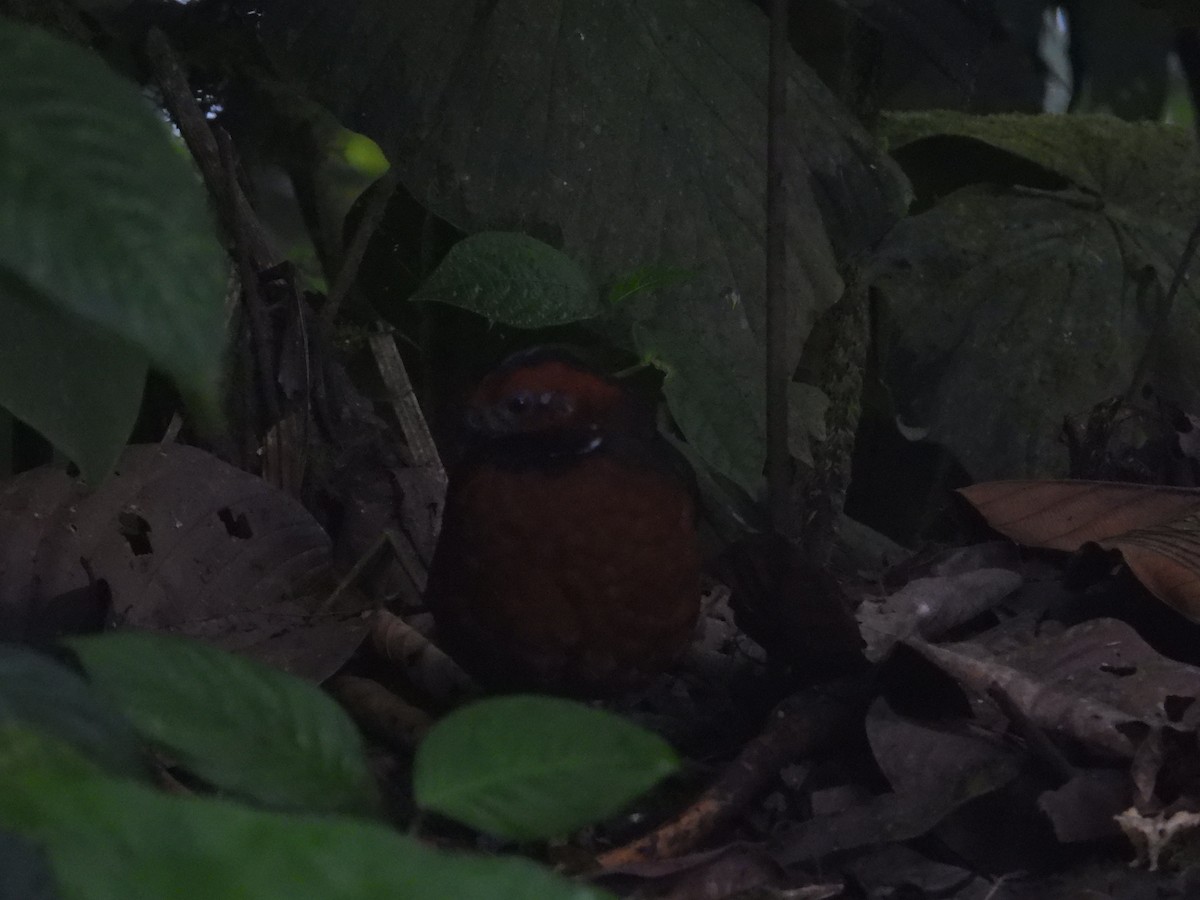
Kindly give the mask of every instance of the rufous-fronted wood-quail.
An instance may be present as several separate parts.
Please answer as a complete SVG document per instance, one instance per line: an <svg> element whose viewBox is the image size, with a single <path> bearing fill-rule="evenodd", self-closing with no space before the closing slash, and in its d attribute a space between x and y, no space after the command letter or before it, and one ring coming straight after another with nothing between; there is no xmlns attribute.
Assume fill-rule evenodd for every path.
<svg viewBox="0 0 1200 900"><path fill-rule="evenodd" d="M451 471L442 529L429 577L427 600L436 620L439 642L482 683L492 688L541 690L578 695L607 695L638 685L649 675L668 667L688 645L699 613L699 560L691 490L673 467L650 418L617 382L590 370L573 357L554 350L536 349L513 355L482 381L469 402L465 456Z"/></svg>

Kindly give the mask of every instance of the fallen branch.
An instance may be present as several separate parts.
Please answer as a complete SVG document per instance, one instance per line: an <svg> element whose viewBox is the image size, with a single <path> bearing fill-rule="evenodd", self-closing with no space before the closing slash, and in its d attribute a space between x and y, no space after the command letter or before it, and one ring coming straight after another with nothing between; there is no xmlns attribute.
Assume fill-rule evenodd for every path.
<svg viewBox="0 0 1200 900"><path fill-rule="evenodd" d="M652 860L668 859L694 850L752 802L772 781L783 766L799 758L824 752L839 744L860 719L871 692L868 679L854 678L805 688L777 705L762 733L747 745L716 782L674 820L663 825L650 834L600 855L596 861L601 874Z"/></svg>

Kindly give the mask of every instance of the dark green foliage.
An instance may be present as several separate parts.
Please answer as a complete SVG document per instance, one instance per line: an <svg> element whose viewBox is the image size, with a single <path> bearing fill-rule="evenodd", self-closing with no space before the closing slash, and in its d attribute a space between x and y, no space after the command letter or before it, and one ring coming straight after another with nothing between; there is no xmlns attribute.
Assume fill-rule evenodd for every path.
<svg viewBox="0 0 1200 900"><path fill-rule="evenodd" d="M88 479L97 480L108 472L134 424L147 364L164 370L203 415L214 416L222 342L223 252L215 237L201 186L163 124L133 85L116 75L95 55L29 27L0 19L0 276L0 319L5 325L0 357L0 403L39 430L80 465Z"/></svg>

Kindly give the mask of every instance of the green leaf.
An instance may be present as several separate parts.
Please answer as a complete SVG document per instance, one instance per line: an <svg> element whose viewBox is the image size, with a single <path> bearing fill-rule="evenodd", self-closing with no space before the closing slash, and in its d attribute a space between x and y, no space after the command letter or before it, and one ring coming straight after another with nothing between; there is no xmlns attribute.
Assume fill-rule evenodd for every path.
<svg viewBox="0 0 1200 900"><path fill-rule="evenodd" d="M68 779L82 778L98 774L96 767L68 742L13 720L0 721L0 796L17 776L38 779L45 777Z"/></svg>
<svg viewBox="0 0 1200 900"><path fill-rule="evenodd" d="M80 675L43 654L22 646L0 644L0 724L21 723L60 738L96 764L115 774L139 776L147 772L138 737L131 725L113 709L102 701Z"/></svg>
<svg viewBox="0 0 1200 900"><path fill-rule="evenodd" d="M611 714L565 700L535 696L512 696L481 701L448 715L428 735L418 749L414 763L414 794L418 805L497 836L517 841L552 838L612 815L677 768L678 758L663 739Z"/></svg>
<svg viewBox="0 0 1200 900"><path fill-rule="evenodd" d="M60 900L49 865L40 849L30 841L0 831L0 897L23 900Z"/></svg>
<svg viewBox="0 0 1200 900"><path fill-rule="evenodd" d="M112 469L131 432L139 410L147 367L146 356L120 339L103 334L60 311L16 281L0 265L0 319L9 338L0 337L0 404L46 437L76 463L88 481L96 484Z"/></svg>
<svg viewBox="0 0 1200 900"><path fill-rule="evenodd" d="M748 534L760 533L768 529L763 509L739 487L713 471L710 465L698 454L693 446L677 436L673 428L667 428L660 424L659 433L690 466L696 481L696 487L703 505L704 515L722 542L729 543L744 539Z"/></svg>
<svg viewBox="0 0 1200 900"><path fill-rule="evenodd" d="M140 633L116 633L68 640L67 644L77 653L97 688L114 700L147 739L169 751L187 769L220 788L274 807L322 811L366 811L374 807L373 783L366 768L360 736L345 712L318 688L292 676L191 640Z"/></svg>
<svg viewBox="0 0 1200 900"><path fill-rule="evenodd" d="M338 133L336 144L340 150L342 161L363 176L372 179L382 176L389 169L389 163L377 144L367 136L344 129Z"/></svg>
<svg viewBox="0 0 1200 900"><path fill-rule="evenodd" d="M765 457L765 408L763 380L750 366L756 360L730 351L737 338L731 335L723 345L715 343L711 330L694 328L685 323L659 317L635 322L632 331L637 351L647 362L664 372L663 390L670 412L689 444L711 469L738 485L752 499L761 495Z"/></svg>
<svg viewBox="0 0 1200 900"><path fill-rule="evenodd" d="M19 299L75 321L114 346L126 345L128 354L139 366L146 358L174 378L181 390L204 413L215 411L223 334L224 253L215 236L204 193L188 161L173 145L166 126L131 84L108 69L96 55L32 27L0 20L0 169L0 286L23 285ZM6 328L0 343L0 356L25 336ZM74 443L86 444L93 436L82 427ZM42 377L46 366L24 372L26 378ZM30 419L50 420L55 414L44 410ZM109 372L95 369L93 378L108 379Z"/></svg>
<svg viewBox="0 0 1200 900"><path fill-rule="evenodd" d="M412 300L444 302L476 313L492 321L520 328L537 328L565 324L594 317L601 312L596 290L585 272L568 256L545 243L523 234L511 232L483 232L465 238L454 246L435 270L413 295Z"/></svg>
<svg viewBox="0 0 1200 900"><path fill-rule="evenodd" d="M868 266L878 310L884 312L881 376L907 426L924 429L928 440L948 449L974 480L1020 477L1062 477L1068 461L1060 437L1064 415L1080 415L1105 399L1128 392L1131 379L1144 378L1157 394L1186 409L1200 405L1200 294L1194 261L1170 310L1162 306L1200 210L1200 166L1193 134L1183 129L1095 116L978 116L942 113L888 117L893 143L903 134L910 145L899 155L966 185L950 192L921 192L932 207L903 221L881 242ZM997 184L1022 184L1011 162L1019 156L1070 180L1062 191L998 190ZM971 145L1005 151L968 154Z"/></svg>
<svg viewBox="0 0 1200 900"><path fill-rule="evenodd" d="M480 857L439 852L377 825L343 818L293 815L249 809L225 800L163 794L135 784L80 773L71 767L50 763L46 740L0 728L0 827L39 843L49 858L63 900L126 900L139 897L178 900L293 900L299 896L331 900L604 900L608 894L564 880L526 860Z"/></svg>
<svg viewBox="0 0 1200 900"><path fill-rule="evenodd" d="M880 125L893 153L905 149L910 159L919 157L920 143L936 137L958 142L949 149L935 145L929 151L949 173L962 169L971 177L962 183L983 183L1009 180L1012 166L993 156L978 157L969 151L972 143L1002 151L1066 180L1083 191L1103 197L1106 202L1142 206L1163 202L1165 212L1173 212L1178 204L1176 198L1146 193L1174 174L1190 177L1195 164L1189 157L1195 144L1190 130L1150 123L1125 122L1107 115L1030 115L1026 114L978 115L941 110L926 112L897 112L884 115ZM976 165L986 166L982 171L973 171ZM1012 180L1028 183L1026 178L1018 177Z"/></svg>

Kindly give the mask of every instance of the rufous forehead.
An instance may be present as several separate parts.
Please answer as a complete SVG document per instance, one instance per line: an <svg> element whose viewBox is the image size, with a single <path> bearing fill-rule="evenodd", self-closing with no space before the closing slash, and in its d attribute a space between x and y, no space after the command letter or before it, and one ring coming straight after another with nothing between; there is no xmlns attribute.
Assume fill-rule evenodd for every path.
<svg viewBox="0 0 1200 900"><path fill-rule="evenodd" d="M485 378L473 396L471 405L478 408L495 404L519 392L538 394L551 391L575 397L590 406L601 408L618 404L622 398L621 388L592 373L578 368L560 360L547 360L533 364L491 374Z"/></svg>

